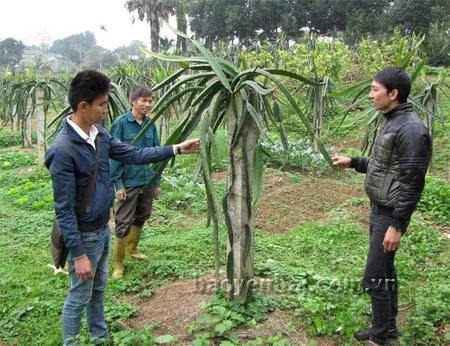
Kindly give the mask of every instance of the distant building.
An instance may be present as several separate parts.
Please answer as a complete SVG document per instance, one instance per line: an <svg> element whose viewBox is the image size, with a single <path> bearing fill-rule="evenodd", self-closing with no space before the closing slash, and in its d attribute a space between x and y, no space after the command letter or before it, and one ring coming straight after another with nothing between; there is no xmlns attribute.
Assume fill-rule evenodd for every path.
<svg viewBox="0 0 450 346"><path fill-rule="evenodd" d="M38 68L46 70L57 71L60 69L61 65L67 63L67 59L60 54L52 53L45 53L38 49L34 48L30 48L24 50L20 64L28 66L39 64Z"/></svg>

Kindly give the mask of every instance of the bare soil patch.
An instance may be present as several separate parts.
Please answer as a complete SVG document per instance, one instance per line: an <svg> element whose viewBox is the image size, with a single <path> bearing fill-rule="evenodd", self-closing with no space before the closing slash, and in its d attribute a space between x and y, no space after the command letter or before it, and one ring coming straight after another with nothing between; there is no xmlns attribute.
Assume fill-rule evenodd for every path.
<svg viewBox="0 0 450 346"><path fill-rule="evenodd" d="M9 152L7 153L16 152L31 153L35 153L36 151L35 146L34 144L32 148L24 148L21 146L13 146L4 148L0 148L0 152Z"/></svg>
<svg viewBox="0 0 450 346"><path fill-rule="evenodd" d="M293 182L282 173L270 172L264 176L264 189L260 203L256 208L256 225L258 229L273 233L283 233L307 221L330 222L332 217L329 212L333 209L338 207L349 212L353 222L358 222L366 226L369 212L368 200L362 204L343 204L351 198L364 198L365 194L362 186L355 186L346 184L339 180L323 179L317 180L307 175L301 175L300 182Z"/></svg>
<svg viewBox="0 0 450 346"><path fill-rule="evenodd" d="M199 307L199 303L208 301L211 299L213 292L203 292L197 289L196 280L185 280L181 281L177 281L167 286L160 287L156 289L154 295L149 298L141 298L137 295L120 298L132 304L140 307L138 315L128 323L131 328L140 329L147 325L156 324L160 327L155 332L161 334L171 334L178 337L180 342L187 341L188 337L186 333L186 328L203 314L204 310Z"/></svg>
<svg viewBox="0 0 450 346"><path fill-rule="evenodd" d="M359 150L361 149L362 142L360 139L350 138L343 138L345 139L340 139L335 141L334 145L335 149L335 153L338 154L344 150L351 148Z"/></svg>
<svg viewBox="0 0 450 346"><path fill-rule="evenodd" d="M227 178L227 174L228 174L226 170L225 171L213 172L212 173L212 179L216 182L223 180Z"/></svg>
<svg viewBox="0 0 450 346"><path fill-rule="evenodd" d="M364 227L368 226L369 204L362 185L356 186L346 183L346 176L333 176L329 179L317 179L307 174L296 171L292 172L300 179L295 181L282 173L267 170L264 174L263 192L261 199L256 208L256 227L260 230L273 233L283 233L292 229L307 221L330 222L332 218L330 211L336 207L349 212L349 222L359 223ZM214 172L212 176L214 181L226 180L227 172ZM363 198L365 202L353 204L345 202L353 198Z"/></svg>
<svg viewBox="0 0 450 346"><path fill-rule="evenodd" d="M195 280L184 280L175 282L170 285L158 288L152 297L143 299L136 295L119 298L129 303L140 307L139 313L135 318L128 321L126 325L137 330L152 324L157 324L158 328L154 334L170 334L176 336L180 344L190 344L194 337L186 334L186 328L204 314L204 310L199 307L199 303L209 301L214 293L210 291L203 292L197 289L198 285ZM315 337L309 336L301 325L301 320L290 311L276 310L268 315L268 319L260 323L255 328L239 327L235 331L243 342L259 338L266 338L280 333L293 344L298 345L307 344L313 339L317 345L330 346L339 345L339 341L327 336ZM207 281L213 278L213 274L203 278ZM218 339L217 345L221 343Z"/></svg>

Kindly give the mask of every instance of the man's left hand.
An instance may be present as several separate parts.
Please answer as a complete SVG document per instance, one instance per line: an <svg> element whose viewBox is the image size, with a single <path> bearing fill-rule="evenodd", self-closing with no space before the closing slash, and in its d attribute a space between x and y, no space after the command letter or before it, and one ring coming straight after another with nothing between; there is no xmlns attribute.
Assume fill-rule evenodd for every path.
<svg viewBox="0 0 450 346"><path fill-rule="evenodd" d="M154 187L153 192L153 198L158 199L160 197L162 190L160 187Z"/></svg>
<svg viewBox="0 0 450 346"><path fill-rule="evenodd" d="M402 234L393 227L391 226L390 225L385 235L385 237L383 243L382 243L384 250L385 253L392 251L396 251L400 245L401 239Z"/></svg>

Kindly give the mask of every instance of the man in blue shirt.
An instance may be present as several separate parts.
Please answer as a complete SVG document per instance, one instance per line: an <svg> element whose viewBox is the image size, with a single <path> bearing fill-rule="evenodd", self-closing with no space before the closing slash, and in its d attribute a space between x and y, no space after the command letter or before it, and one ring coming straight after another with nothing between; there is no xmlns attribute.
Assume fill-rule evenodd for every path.
<svg viewBox="0 0 450 346"><path fill-rule="evenodd" d="M136 250L140 239L145 221L151 216L153 198L157 198L161 192L159 185L159 176L153 186L144 191L142 189L156 172L147 165L131 165L111 160L111 174L118 202L115 214L115 245L114 250L115 264L112 279L121 279L124 274L124 261L125 253L138 260L145 260L149 257ZM151 119L145 115L152 110L153 102L153 92L148 86L137 86L132 91L130 97L132 109L128 112L118 117L113 123L111 129L111 135L126 143L130 144L135 137L147 124ZM154 123L134 145L138 147L153 147L159 145L156 125Z"/></svg>
<svg viewBox="0 0 450 346"><path fill-rule="evenodd" d="M69 252L68 259L70 266L70 289L62 313L62 330L64 345L78 345L82 314L85 309L89 330L95 344L102 344L108 336L104 315L104 294L108 280L109 230L108 225L110 209L114 201L114 190L111 179L109 162L110 158L130 164L144 164L161 161L181 153L197 153L199 149L199 140L189 140L175 146L140 148L130 146L113 137L102 127L97 125L108 112L108 96L110 81L105 75L93 70L79 72L70 83L68 98L73 111L63 121L63 126L51 147L46 153L45 164L50 171L53 188L56 219ZM86 208L82 211L80 206L86 195L92 176L96 176L95 187L92 191ZM97 175L93 173L97 165Z"/></svg>

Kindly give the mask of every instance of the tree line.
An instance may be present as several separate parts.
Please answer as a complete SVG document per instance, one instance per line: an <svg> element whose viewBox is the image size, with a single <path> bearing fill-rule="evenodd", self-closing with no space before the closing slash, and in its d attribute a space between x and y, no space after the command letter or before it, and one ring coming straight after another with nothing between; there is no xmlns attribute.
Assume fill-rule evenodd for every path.
<svg viewBox="0 0 450 346"><path fill-rule="evenodd" d="M151 50L159 52L159 31L163 21L171 15L175 15L177 19L177 28L185 33L188 22L191 31L197 39L203 40L206 46L211 48L221 42L228 44L238 41L246 47L256 41L275 42L282 34L287 40L299 41L307 33L343 39L347 44L353 45L364 37L370 36L377 39L387 40L397 27L402 34L428 34L430 38L425 47L434 64L449 64L450 41L449 37L450 25L450 2L446 0L319 0L312 1L305 0L131 0L126 0L125 7L140 20L148 22L150 26ZM177 48L185 51L186 44L182 37L177 37Z"/></svg>
<svg viewBox="0 0 450 346"><path fill-rule="evenodd" d="M392 33L393 28L398 27L402 33L428 33L433 23L444 23L448 26L450 18L450 2L443 0L318 0L313 1L305 0L193 0L187 2L191 29L195 34L212 42L219 40L232 40L236 38L245 42L254 39L256 33L259 38L269 40L276 40L281 31L290 39L297 40L306 30L322 35L337 37L341 36L349 43L354 43L366 34L381 36Z"/></svg>
<svg viewBox="0 0 450 346"><path fill-rule="evenodd" d="M155 52L164 52L171 48L172 41L160 37L160 30L164 20L168 20L169 16L176 16L178 30L188 33L188 27L196 39L202 40L209 49L221 44L228 46L238 41L242 47L248 47L265 41L274 42L283 37L285 42L294 41L299 43L308 33L342 39L346 44L353 45L368 36L375 39L388 40L396 27L403 34L426 34L427 38L423 47L431 65L450 65L450 1L444 0L299 0L125 0L124 7L130 12L132 21L139 20L149 22L151 50ZM125 56L141 54L135 49L130 50L124 47L116 52L110 52L97 45L94 35L87 31L54 41L50 51L61 54L75 65L81 64L93 68L101 68L101 64L112 64ZM19 62L25 46L19 41L10 38L0 41L0 65L15 65ZM178 51L187 54L186 38L177 37L176 47Z"/></svg>

